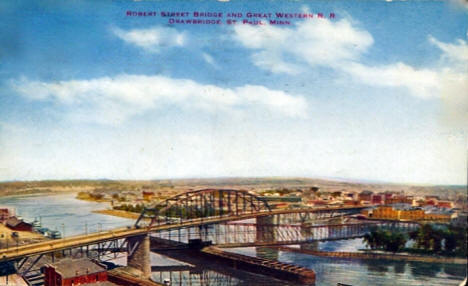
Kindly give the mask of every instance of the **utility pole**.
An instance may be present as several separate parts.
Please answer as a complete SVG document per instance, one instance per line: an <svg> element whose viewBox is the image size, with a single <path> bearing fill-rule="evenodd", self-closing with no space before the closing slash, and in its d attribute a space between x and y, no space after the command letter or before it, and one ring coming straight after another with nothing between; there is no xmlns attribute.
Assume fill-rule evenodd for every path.
<svg viewBox="0 0 468 286"><path fill-rule="evenodd" d="M62 237L64 240L65 236L65 224L64 223L60 224L62 225L62 232L63 230L62 235L63 233Z"/></svg>
<svg viewBox="0 0 468 286"><path fill-rule="evenodd" d="M88 229L87 222L85 222L85 235L89 234L88 233Z"/></svg>

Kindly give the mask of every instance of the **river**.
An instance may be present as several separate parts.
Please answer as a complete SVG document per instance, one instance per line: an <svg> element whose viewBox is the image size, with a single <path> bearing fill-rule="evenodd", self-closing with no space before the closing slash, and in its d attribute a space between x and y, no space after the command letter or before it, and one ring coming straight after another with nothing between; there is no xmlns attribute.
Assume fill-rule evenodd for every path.
<svg viewBox="0 0 468 286"><path fill-rule="evenodd" d="M349 260L319 257L296 253L280 251L274 251L270 249L238 248L231 251L248 255L276 258L280 261L307 267L313 269L317 274L316 286L335 285L340 282L356 286L372 286L376 285L401 286L414 285L429 286L458 285L466 276L466 266L460 265L409 262L365 260ZM92 211L106 208L109 204L77 200L73 194L60 195L13 197L0 198L0 206L7 206L16 208L17 214L29 221L40 218L44 227L61 231L65 230L65 236L80 234L118 227L132 225L134 220L93 213ZM254 285L233 277L207 270L202 273L192 274L186 271L181 273L173 280L182 279L187 286L190 280L193 285L199 285L202 277L209 280L212 276L215 282L208 285ZM330 251L351 251L364 247L361 238L352 240L324 242L319 244L319 249ZM159 255L152 254L152 265L174 265L179 263ZM169 274L157 272L152 276L157 280L167 278Z"/></svg>

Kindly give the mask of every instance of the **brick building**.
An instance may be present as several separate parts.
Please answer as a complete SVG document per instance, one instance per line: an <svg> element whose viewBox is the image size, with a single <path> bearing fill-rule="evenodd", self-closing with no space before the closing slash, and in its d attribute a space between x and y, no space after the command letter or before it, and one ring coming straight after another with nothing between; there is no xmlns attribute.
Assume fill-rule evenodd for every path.
<svg viewBox="0 0 468 286"><path fill-rule="evenodd" d="M357 200L345 199L343 203L346 206L359 206L360 204L361 203Z"/></svg>
<svg viewBox="0 0 468 286"><path fill-rule="evenodd" d="M398 211L394 210L392 206L379 206L379 207L372 210L363 210L362 213L363 214L368 217L380 219L389 219L394 220L398 219Z"/></svg>
<svg viewBox="0 0 468 286"><path fill-rule="evenodd" d="M358 198L361 201L369 201L370 203L373 193L374 192L367 190L363 190L363 191L359 193Z"/></svg>
<svg viewBox="0 0 468 286"><path fill-rule="evenodd" d="M415 200L414 196L401 195L401 194L399 195L395 195L392 197L385 200L385 204L404 204L415 205Z"/></svg>
<svg viewBox="0 0 468 286"><path fill-rule="evenodd" d="M375 194L373 195L372 195L371 199L371 203L374 204L383 204L384 202L384 196L380 194Z"/></svg>
<svg viewBox="0 0 468 286"><path fill-rule="evenodd" d="M154 192L148 191L142 191L142 195L144 200L147 201L151 201L154 197L155 196Z"/></svg>
<svg viewBox="0 0 468 286"><path fill-rule="evenodd" d="M108 280L106 267L99 263L98 263L85 258L83 259L64 259L59 262L45 265L42 269L44 276L45 286L61 286L84 285L93 283L104 282Z"/></svg>
<svg viewBox="0 0 468 286"><path fill-rule="evenodd" d="M450 208L443 208L427 206L423 208L425 211L425 220L439 222L446 223L451 222L451 220L456 218L457 216L456 212Z"/></svg>
<svg viewBox="0 0 468 286"><path fill-rule="evenodd" d="M399 209L399 219L404 220L416 221L420 220L424 220L426 219L426 215L424 210L418 207L413 207L409 208Z"/></svg>
<svg viewBox="0 0 468 286"><path fill-rule="evenodd" d="M441 208L445 208L449 209L454 207L454 206L453 202L449 201L438 201L437 206L437 207Z"/></svg>
<svg viewBox="0 0 468 286"><path fill-rule="evenodd" d="M390 203L391 200L395 194L395 193L390 191L386 191L384 194L384 200L386 204Z"/></svg>
<svg viewBox="0 0 468 286"><path fill-rule="evenodd" d="M408 204L397 204L391 205L379 206L373 209L367 209L362 211L361 213L366 216L370 218L377 219L400 220L413 221L425 221L446 222L450 222L455 216L454 212L451 210L435 208L434 207L430 208L413 207L412 205Z"/></svg>
<svg viewBox="0 0 468 286"><path fill-rule="evenodd" d="M32 231L33 227L32 224L30 224L21 220L16 217L9 217L11 218L7 219L5 225L9 228L16 231Z"/></svg>

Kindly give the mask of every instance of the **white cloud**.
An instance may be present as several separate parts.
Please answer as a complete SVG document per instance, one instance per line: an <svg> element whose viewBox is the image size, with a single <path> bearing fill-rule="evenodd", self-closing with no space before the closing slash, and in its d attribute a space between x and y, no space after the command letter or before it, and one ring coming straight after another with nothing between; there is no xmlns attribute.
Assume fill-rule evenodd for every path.
<svg viewBox="0 0 468 286"><path fill-rule="evenodd" d="M268 25L260 26L236 25L234 28L234 39L247 48L255 50L252 56L254 64L261 68L269 70L276 73L287 73L291 74L298 73L298 66L304 63L313 66L317 65L326 66L338 66L345 61L355 60L373 44L373 38L367 31L354 27L349 20L345 19L335 22L324 19L314 21L304 21L300 22L293 28L280 28Z"/></svg>
<svg viewBox="0 0 468 286"><path fill-rule="evenodd" d="M468 135L468 72L462 73L458 73L449 71L445 71L441 79L441 93L444 106L444 118L448 125L463 130Z"/></svg>
<svg viewBox="0 0 468 286"><path fill-rule="evenodd" d="M325 19L300 21L292 28L282 28L270 25L258 26L238 25L234 27L234 40L241 44L246 48L253 50L252 57L252 62L260 68L276 73L298 74L311 67L322 66L331 68L338 72L349 75L356 81L371 86L393 88L405 88L409 95L425 98L437 97L449 102L447 106L456 107L455 114L461 114L460 109L465 112L468 100L466 89L468 78L468 46L466 41L460 39L455 43L443 43L430 36L428 41L438 47L442 52L440 68L417 68L402 62L383 65L370 65L363 63L363 56L374 43L372 35L365 30L357 27L350 19L343 19L336 22Z"/></svg>
<svg viewBox="0 0 468 286"><path fill-rule="evenodd" d="M443 103L444 110L443 115L444 121L451 127L468 133L468 48L468 44L465 40L459 39L453 43L445 43L438 40L431 36L428 37L430 42L441 50L440 64L441 68L437 72L438 82L439 84L438 89L439 95Z"/></svg>
<svg viewBox="0 0 468 286"><path fill-rule="evenodd" d="M301 96L295 96L279 90L274 90L258 85L246 85L233 88L225 88L213 85L201 84L191 80L183 79L174 79L162 76L124 75L113 77L106 77L88 80L78 80L55 82L42 82L23 79L11 82L12 88L22 96L35 100L49 100L57 104L71 107L69 114L73 119L88 121L95 121L105 124L115 124L123 121L137 114L166 105L176 105L183 109L192 109L212 112L220 110L229 112L256 109L283 116L294 117L306 117L307 101Z"/></svg>
<svg viewBox="0 0 468 286"><path fill-rule="evenodd" d="M465 69L465 72L468 68L468 46L466 41L459 39L456 44L444 43L439 41L432 36L429 36L428 38L430 42L438 47L443 53L442 58L447 59L453 63L463 65L460 67Z"/></svg>
<svg viewBox="0 0 468 286"><path fill-rule="evenodd" d="M130 44L132 44L144 49L150 52L158 52L161 47L181 47L185 45L187 40L187 35L183 32L178 32L176 29L168 27L152 27L154 28L143 29L139 29L125 30L118 28L112 29L113 33L122 40Z"/></svg>
<svg viewBox="0 0 468 286"><path fill-rule="evenodd" d="M301 66L297 64L288 62L284 60L280 52L274 51L261 51L252 55L252 59L255 64L259 67L265 70L268 70L274 73L285 73L293 75L298 74L303 70Z"/></svg>
<svg viewBox="0 0 468 286"><path fill-rule="evenodd" d="M429 97L438 96L440 86L438 73L428 69L417 69L400 62L392 65L374 66L368 66L357 63L349 63L341 67L343 71L348 73L363 83L373 86L394 87L405 87L414 95L420 97Z"/></svg>
<svg viewBox="0 0 468 286"><path fill-rule="evenodd" d="M212 66L216 68L219 68L219 66L211 55L207 53L204 52L203 51L202 56L205 61L206 62Z"/></svg>
<svg viewBox="0 0 468 286"><path fill-rule="evenodd" d="M444 43L429 35L429 42L439 48L441 52L439 67L435 68L418 69L404 63L400 62L393 64L378 66L367 66L360 63L352 62L342 66L341 69L360 81L368 85L388 87L404 87L408 89L412 95L424 98L433 97L441 98L448 105L453 112L450 116L460 117L459 115L465 114L464 119L465 123L468 119L468 45L466 41L460 39L453 43Z"/></svg>

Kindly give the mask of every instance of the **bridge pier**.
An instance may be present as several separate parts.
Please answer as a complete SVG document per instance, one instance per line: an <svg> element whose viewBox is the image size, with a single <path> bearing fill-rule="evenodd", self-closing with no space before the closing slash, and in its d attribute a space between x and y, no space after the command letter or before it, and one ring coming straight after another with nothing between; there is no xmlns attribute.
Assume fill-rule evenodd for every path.
<svg viewBox="0 0 468 286"><path fill-rule="evenodd" d="M312 229L309 225L303 224L302 223L300 231L302 233L301 234L305 240L309 240L314 238L314 234ZM300 249L305 250L314 250L314 251L318 250L318 241L311 241L310 243L306 243L300 244Z"/></svg>
<svg viewBox="0 0 468 286"><path fill-rule="evenodd" d="M148 234L139 236L133 237L128 238L128 250L127 265L143 272L144 278L149 278L151 275L150 249L150 238Z"/></svg>
<svg viewBox="0 0 468 286"><path fill-rule="evenodd" d="M266 242L275 241L276 237L275 228L271 225L274 225L276 221L274 216L262 216L256 218L256 241L262 242Z"/></svg>

